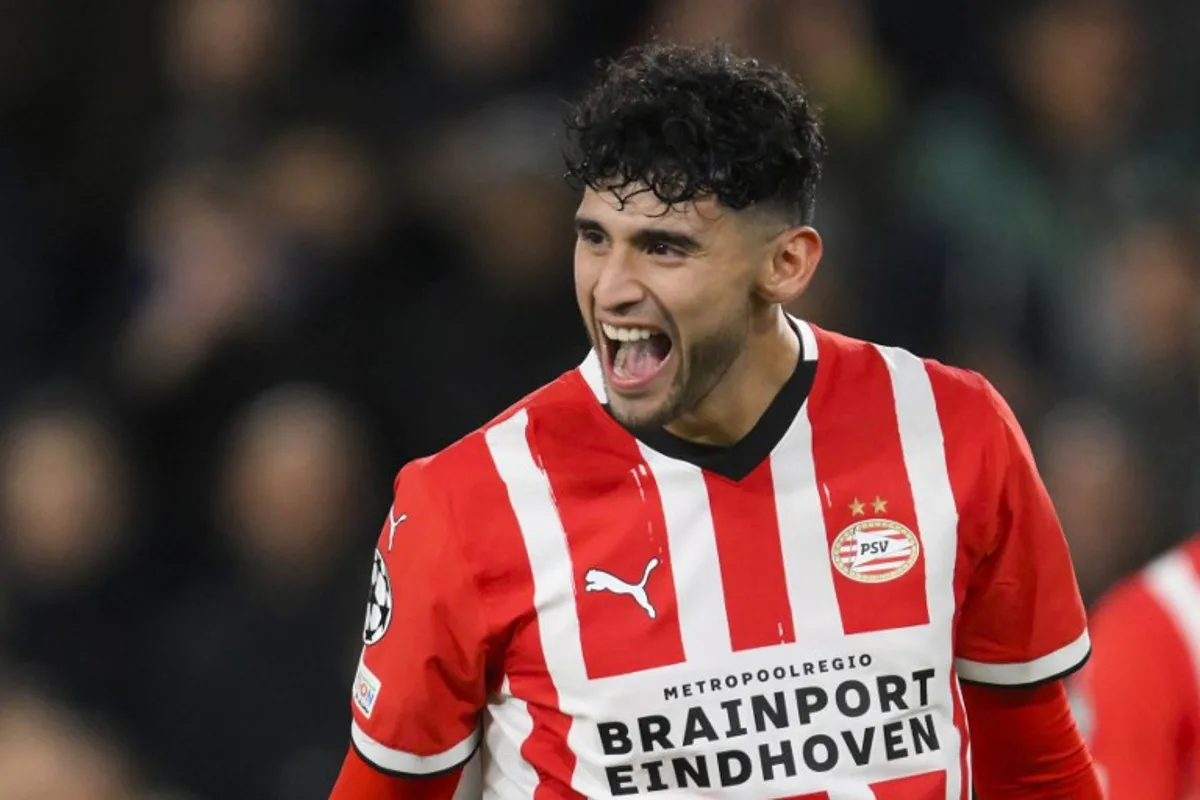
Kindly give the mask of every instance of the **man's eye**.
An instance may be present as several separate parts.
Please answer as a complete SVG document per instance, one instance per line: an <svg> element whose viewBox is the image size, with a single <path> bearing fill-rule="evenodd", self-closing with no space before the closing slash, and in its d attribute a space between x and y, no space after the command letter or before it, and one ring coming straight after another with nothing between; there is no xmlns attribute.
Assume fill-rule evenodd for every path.
<svg viewBox="0 0 1200 800"><path fill-rule="evenodd" d="M589 246L599 246L603 244L604 238L602 234L596 231L579 231L579 239Z"/></svg>
<svg viewBox="0 0 1200 800"><path fill-rule="evenodd" d="M684 255L682 251L668 244L659 242L651 245L648 249L649 254L658 257L680 257Z"/></svg>

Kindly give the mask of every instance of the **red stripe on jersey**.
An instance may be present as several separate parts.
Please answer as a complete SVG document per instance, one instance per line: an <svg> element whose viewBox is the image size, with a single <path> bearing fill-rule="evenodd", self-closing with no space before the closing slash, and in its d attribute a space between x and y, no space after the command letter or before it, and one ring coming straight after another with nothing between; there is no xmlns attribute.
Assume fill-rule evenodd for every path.
<svg viewBox="0 0 1200 800"><path fill-rule="evenodd" d="M834 334L818 331L822 369L834 379L810 397L814 465L822 502L831 557L841 558L848 569L865 580L849 578L831 564L844 632L850 634L928 624L929 618L925 584L925 562L923 547L912 567L899 576L870 582L890 564L894 569L905 562L865 559L861 570L851 566L845 552L831 553L839 533L857 523L875 519L900 523L920 539L908 475L902 452L893 391L888 369L880 353L873 346L848 340ZM890 536L894 531L877 527L871 534Z"/></svg>
<svg viewBox="0 0 1200 800"><path fill-rule="evenodd" d="M732 649L738 651L795 642L795 634L787 588L770 463L768 459L737 484L721 476L706 472L704 476L709 499L724 592Z"/></svg>
<svg viewBox="0 0 1200 800"><path fill-rule="evenodd" d="M558 693L548 673L534 602L533 578L522 535L504 483L494 467L483 436L477 434L459 444L464 460L469 459L469 468L485 464L471 471L472 494L466 514L472 519L488 519L488 547L492 554L503 554L503 558L492 559L497 574L480 576L498 618L520 620L510 632L508 642L496 642L496 650L503 652L504 663L498 667L507 676L512 694L525 700L532 722L532 730L520 747L520 754L537 772L540 781L533 800L587 800L569 787L576 764L576 757L566 742L573 720L559 710ZM462 461L446 465L440 479L450 481L462 478ZM498 686L502 676L489 676L489 685Z"/></svg>
<svg viewBox="0 0 1200 800"><path fill-rule="evenodd" d="M971 493L981 480L981 469L987 462L985 455L987 437L976 425L977 414L966 415L962 410L975 408L979 405L978 389L968 372L941 367L932 369L926 367L942 427L947 469L959 519L958 541L970 547L989 538L970 530L971 520L980 517L987 519L990 515L969 513L968 505ZM969 782L969 740L966 715L956 677L951 677L954 702L954 722L960 737L960 773L962 777L960 800L968 800L971 796ZM971 559L962 557L961 548L955 565L954 584L955 616L954 629L957 633L960 612L972 571Z"/></svg>
<svg viewBox="0 0 1200 800"><path fill-rule="evenodd" d="M567 735L572 723L571 718L557 710L557 693L544 695L552 705L535 705L531 702L527 705L534 727L520 749L521 756L534 768L539 778L538 786L532 800L586 800L585 796L571 789L570 783L576 764L576 757L567 744ZM510 677L510 686L513 692L532 697L538 694L538 689L525 686L524 682Z"/></svg>
<svg viewBox="0 0 1200 800"><path fill-rule="evenodd" d="M870 787L877 800L943 800L946 793L946 771L937 771L928 773L873 783Z"/></svg>
<svg viewBox="0 0 1200 800"><path fill-rule="evenodd" d="M596 418L584 408L576 415L562 407L551 417L531 426L527 433L531 449L548 477L571 557L582 650L588 677L596 679L682 663L685 658L664 515L658 487L632 435L614 435L598 426ZM581 438L605 441L606 446L582 448L577 444ZM651 608L642 606L641 589Z"/></svg>
<svg viewBox="0 0 1200 800"><path fill-rule="evenodd" d="M804 795L797 795L780 798L780 800L829 800L829 796L827 792L818 792Z"/></svg>

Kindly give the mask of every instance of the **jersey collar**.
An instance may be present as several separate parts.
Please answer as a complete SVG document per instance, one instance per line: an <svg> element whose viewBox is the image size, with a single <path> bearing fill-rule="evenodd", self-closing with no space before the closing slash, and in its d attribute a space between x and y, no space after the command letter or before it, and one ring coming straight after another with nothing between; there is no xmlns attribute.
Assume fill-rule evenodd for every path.
<svg viewBox="0 0 1200 800"><path fill-rule="evenodd" d="M702 444L682 439L662 429L627 431L644 444L665 456L690 463L700 468L735 481L745 478L766 459L782 439L801 410L812 388L816 373L818 351L816 336L809 324L789 315L788 319L800 339L801 354L795 369L753 428L738 442L729 446ZM578 369L604 411L609 412L600 361L596 352L592 351Z"/></svg>

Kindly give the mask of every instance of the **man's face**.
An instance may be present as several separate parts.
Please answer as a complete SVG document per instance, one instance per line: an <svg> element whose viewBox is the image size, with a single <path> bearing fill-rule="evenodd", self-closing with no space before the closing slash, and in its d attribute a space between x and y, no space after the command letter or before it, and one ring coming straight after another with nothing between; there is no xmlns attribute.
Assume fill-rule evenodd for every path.
<svg viewBox="0 0 1200 800"><path fill-rule="evenodd" d="M610 192L587 189L576 213L575 277L577 296L585 324L602 362L610 409L617 420L632 428L662 427L695 408L715 387L744 350L751 322L751 303L758 258L765 258L765 250L755 247L746 218L707 199L669 209L648 191L626 198L624 205Z"/></svg>

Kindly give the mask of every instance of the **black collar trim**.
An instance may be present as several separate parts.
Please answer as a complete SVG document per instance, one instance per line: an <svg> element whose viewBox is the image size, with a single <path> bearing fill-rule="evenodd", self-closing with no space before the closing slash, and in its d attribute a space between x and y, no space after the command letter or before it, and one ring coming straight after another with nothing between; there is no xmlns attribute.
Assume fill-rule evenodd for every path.
<svg viewBox="0 0 1200 800"><path fill-rule="evenodd" d="M813 387L817 368L815 353L806 353L805 338L792 322L800 341L801 351L795 370L779 391L755 426L738 443L728 446L697 443L680 438L661 428L646 430L626 430L652 449L670 458L686 462L734 481L741 481L766 460L785 435L800 412ZM612 416L608 405L604 404L604 410Z"/></svg>

